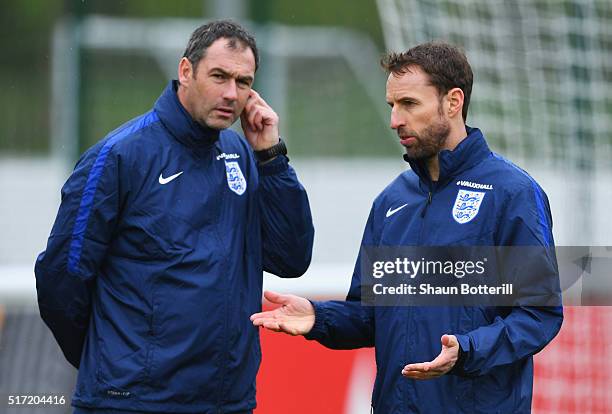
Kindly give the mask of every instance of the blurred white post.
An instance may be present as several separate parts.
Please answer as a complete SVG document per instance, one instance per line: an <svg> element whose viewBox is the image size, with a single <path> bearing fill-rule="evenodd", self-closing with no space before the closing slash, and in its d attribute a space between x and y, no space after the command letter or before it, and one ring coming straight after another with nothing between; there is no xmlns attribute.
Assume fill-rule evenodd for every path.
<svg viewBox="0 0 612 414"><path fill-rule="evenodd" d="M283 28L276 28L267 25L260 28L257 32L257 41L259 46L261 58L260 61L260 67L257 73L255 87L272 107L279 116L280 120L280 134L285 142L289 142L291 139L289 132L289 121L288 100L289 86L288 81L289 57L282 52L288 48L283 43L288 37L277 32L283 31Z"/></svg>
<svg viewBox="0 0 612 414"><path fill-rule="evenodd" d="M80 71L79 59L80 51L80 27L73 18L66 18L56 24L53 31L52 48L52 67L51 74L52 102L50 110L51 124L51 154L54 159L60 160L68 165L74 163L78 156L79 111L78 104L79 99Z"/></svg>

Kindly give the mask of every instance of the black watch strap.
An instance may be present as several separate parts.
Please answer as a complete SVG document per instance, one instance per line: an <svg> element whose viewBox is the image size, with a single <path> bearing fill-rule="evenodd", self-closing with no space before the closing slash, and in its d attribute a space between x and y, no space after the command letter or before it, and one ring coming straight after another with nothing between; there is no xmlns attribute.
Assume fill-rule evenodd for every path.
<svg viewBox="0 0 612 414"><path fill-rule="evenodd" d="M269 160L279 155L287 155L287 149L285 144L283 140L279 138L279 142L271 147L264 150L254 151L256 159L260 162L264 162Z"/></svg>

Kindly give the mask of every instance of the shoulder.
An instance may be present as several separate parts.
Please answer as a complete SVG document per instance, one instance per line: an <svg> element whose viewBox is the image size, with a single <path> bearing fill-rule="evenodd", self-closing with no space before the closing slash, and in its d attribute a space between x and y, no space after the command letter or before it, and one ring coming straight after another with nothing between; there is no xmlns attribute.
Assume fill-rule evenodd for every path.
<svg viewBox="0 0 612 414"><path fill-rule="evenodd" d="M487 169L489 174L494 178L495 192L503 197L500 206L502 206L501 214L508 218L517 217L521 217L523 221L538 223L542 228L543 234L548 235L552 222L549 200L545 192L532 176L523 169L499 154L493 153L489 161L490 165Z"/></svg>
<svg viewBox="0 0 612 414"><path fill-rule="evenodd" d="M158 145L163 145L163 141L158 138L167 134L156 112L152 110L127 122L107 135L104 139L105 145L111 147L115 153L127 155L133 152L139 153L141 156L143 151L156 151Z"/></svg>
<svg viewBox="0 0 612 414"><path fill-rule="evenodd" d="M490 157L483 163L484 172L490 179L491 183L507 197L513 197L521 194L535 192L537 196L546 197L545 192L535 179L526 171L508 159L496 153L492 152Z"/></svg>
<svg viewBox="0 0 612 414"><path fill-rule="evenodd" d="M375 207L384 208L389 205L393 205L402 200L419 189L419 178L412 170L408 169L400 174L394 179L378 194L373 203Z"/></svg>
<svg viewBox="0 0 612 414"><path fill-rule="evenodd" d="M128 156L132 153L138 153L142 156L142 149L149 151L155 150L154 145L151 141L157 141L156 136L163 133L161 124L157 115L154 111L150 111L128 121L109 133L102 139L84 152L79 161L79 165L88 161L92 162L96 161L99 162L111 155L117 155Z"/></svg>
<svg viewBox="0 0 612 414"><path fill-rule="evenodd" d="M496 245L540 245L547 246L554 245L552 230L553 221L548 197L542 188L531 175L524 170L500 155L493 153L490 161L492 165L491 171L497 176L496 186L504 197L500 212L498 234L496 241Z"/></svg>

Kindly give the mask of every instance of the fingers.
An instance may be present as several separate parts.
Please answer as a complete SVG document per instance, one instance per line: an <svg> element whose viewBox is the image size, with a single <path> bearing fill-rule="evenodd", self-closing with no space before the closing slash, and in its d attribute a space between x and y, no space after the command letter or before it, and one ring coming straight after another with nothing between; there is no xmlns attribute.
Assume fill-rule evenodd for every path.
<svg viewBox="0 0 612 414"><path fill-rule="evenodd" d="M253 129L257 131L261 131L263 130L264 116L261 111L260 107L255 107L249 112L248 117L248 121L252 128Z"/></svg>
<svg viewBox="0 0 612 414"><path fill-rule="evenodd" d="M410 364L405 366L402 371L401 375L407 378L414 379L425 379L434 378L435 372L430 371L428 363L420 363L416 364Z"/></svg>
<svg viewBox="0 0 612 414"><path fill-rule="evenodd" d="M446 371L439 366L434 366L433 362L426 362L406 365L401 372L402 376L413 379L426 379L435 378L443 375Z"/></svg>
<svg viewBox="0 0 612 414"><path fill-rule="evenodd" d="M402 370L401 374L405 377L418 380L435 378L443 375L452 369L457 359L459 344L457 338L453 335L443 335L441 338L442 350L438 356L433 360L429 362L415 363L406 365Z"/></svg>
<svg viewBox="0 0 612 414"><path fill-rule="evenodd" d="M279 321L278 326L280 330L280 331L284 332L293 336L295 336L299 335L299 333L297 329L289 327L284 323Z"/></svg>
<svg viewBox="0 0 612 414"><path fill-rule="evenodd" d="M266 312L262 312L256 313L250 316L250 320L254 322L257 320L262 320L270 318L274 318L276 313L275 311L264 311Z"/></svg>
<svg viewBox="0 0 612 414"><path fill-rule="evenodd" d="M447 356L441 353L434 360L429 363L429 370L434 370L432 371L440 370L444 370L446 367L451 361Z"/></svg>
<svg viewBox="0 0 612 414"><path fill-rule="evenodd" d="M251 316L251 320L254 326L261 327L259 326L269 329L275 330L279 331L281 322L275 315L266 315L262 314L255 314Z"/></svg>
<svg viewBox="0 0 612 414"><path fill-rule="evenodd" d="M443 370L450 361L451 361L447 354L442 351L434 360L427 362L409 364L404 367L404 371L414 371L427 372L432 371Z"/></svg>
<svg viewBox="0 0 612 414"><path fill-rule="evenodd" d="M275 321L265 321L260 325L269 330L271 330L277 332L281 332L281 328L279 323Z"/></svg>
<svg viewBox="0 0 612 414"><path fill-rule="evenodd" d="M265 299L272 303L277 304L285 305L289 304L291 298L287 295L283 295L275 292L269 291L265 291L264 294Z"/></svg>
<svg viewBox="0 0 612 414"><path fill-rule="evenodd" d="M459 346L458 340L457 340L456 336L452 335L446 335L446 334L441 337L441 341L442 345L448 347Z"/></svg>
<svg viewBox="0 0 612 414"><path fill-rule="evenodd" d="M270 107L262 97L253 89L251 89L247 103L247 106L249 102L252 104L258 104L271 109Z"/></svg>
<svg viewBox="0 0 612 414"><path fill-rule="evenodd" d="M403 376L410 379L420 380L424 380L438 377L434 376L430 373L419 371L402 371L402 376Z"/></svg>
<svg viewBox="0 0 612 414"><path fill-rule="evenodd" d="M433 361L406 365L403 369L401 373L404 377L415 379L427 379L439 377L447 373L452 367L454 365L451 359L441 353Z"/></svg>
<svg viewBox="0 0 612 414"><path fill-rule="evenodd" d="M402 372L407 371L405 372L412 371L428 372L430 368L430 363L428 362L422 362L424 363L419 363L409 364L404 367Z"/></svg>
<svg viewBox="0 0 612 414"><path fill-rule="evenodd" d="M297 330L290 327L281 322L274 320L262 320L258 321L254 321L254 326L260 326L266 329L276 332L282 332L293 336L297 336L298 334Z"/></svg>
<svg viewBox="0 0 612 414"><path fill-rule="evenodd" d="M280 329L279 324L279 320L282 319L281 307L273 310L256 313L251 315L250 318L254 326L262 326L269 329L277 331ZM290 299L287 295L282 295L278 293L270 291L265 291L264 296L269 302L276 304L285 305L289 303Z"/></svg>
<svg viewBox="0 0 612 414"><path fill-rule="evenodd" d="M262 116L259 107L260 109L259 99L253 95L254 91L251 90L251 93L248 99L243 112L244 118L248 125L250 129L257 131L261 131L261 120Z"/></svg>
<svg viewBox="0 0 612 414"><path fill-rule="evenodd" d="M258 327L262 327L269 330L276 332L284 332L293 335L297 335L297 331L289 326L282 322L274 316L267 315L261 316L257 316L262 314L254 314L251 318L254 326Z"/></svg>
<svg viewBox="0 0 612 414"><path fill-rule="evenodd" d="M248 100L241 115L242 121L246 122L250 129L260 132L262 131L266 125L273 125L278 122L278 116L259 94L255 91L251 90Z"/></svg>
<svg viewBox="0 0 612 414"><path fill-rule="evenodd" d="M430 373L435 373L444 369L445 363L439 356L435 360L428 362L409 364L403 368L402 373L416 372L427 373L432 372Z"/></svg>
<svg viewBox="0 0 612 414"><path fill-rule="evenodd" d="M440 354L432 361L419 363L409 364L404 367L402 371L402 375L408 378L415 379L426 379L435 378L445 374L451 369L454 364L454 360L446 349L443 348ZM443 336L441 340L445 347L444 343L449 341L450 339Z"/></svg>

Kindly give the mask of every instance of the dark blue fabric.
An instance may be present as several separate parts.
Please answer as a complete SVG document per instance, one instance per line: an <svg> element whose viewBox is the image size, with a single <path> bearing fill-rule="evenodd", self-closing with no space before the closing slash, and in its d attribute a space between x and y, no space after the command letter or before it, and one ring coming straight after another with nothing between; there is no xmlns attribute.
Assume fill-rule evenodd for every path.
<svg viewBox="0 0 612 414"><path fill-rule="evenodd" d="M69 362L80 369L72 405L91 409L185 413L223 412L228 413L248 412L255 407L255 379L261 357L258 331L248 317L261 310L262 274L264 269L281 277L298 277L305 272L310 262L314 233L307 195L285 156L264 165L258 165L246 140L232 130L215 131L197 124L183 108L176 94L176 82L171 82L157 101L152 112L128 122L84 153L62 190L62 202L45 251L36 259L35 272L40 312Z"/></svg>
<svg viewBox="0 0 612 414"><path fill-rule="evenodd" d="M83 193L75 222L68 258L68 269L71 273L78 274L78 266L81 254L84 235L91 210L98 181L102 174L108 153L114 144L120 140L159 120L158 115L152 111L142 117L139 122L132 123L121 129L109 137L106 142L102 147L94 162L88 177Z"/></svg>
<svg viewBox="0 0 612 414"><path fill-rule="evenodd" d="M536 201L537 208L538 208L540 224L542 228L541 232L544 237L545 242L545 246L550 246L554 244L549 236L553 231L548 226L546 218L546 209L540 188L534 180L532 180L532 185Z"/></svg>
<svg viewBox="0 0 612 414"><path fill-rule="evenodd" d="M523 170L513 164L508 160L498 154L494 154L495 157L505 162L509 165L517 170L528 178L532 186L535 198L536 205L538 209L541 228L542 226L541 233L545 241L545 246L551 246L555 243L549 236L552 232L552 228L548 225L547 214L550 214L549 209L546 204L542 190L534 179Z"/></svg>
<svg viewBox="0 0 612 414"><path fill-rule="evenodd" d="M361 265L359 255L346 301L314 302L316 316L315 325L307 337L335 349L347 349L376 346L377 375L372 400L375 413L527 413L531 410L533 372L533 355L541 350L559 331L563 318L562 307L453 307L435 306L413 307L374 307L361 305ZM467 128L468 136L453 150L439 153L440 175L438 182L432 182L423 163L410 161L412 169L401 174L375 199L364 232L362 246L553 246L551 214L545 193L528 174L490 151L482 134L478 129ZM421 381L407 379L401 376L401 370L406 364L433 360L440 352L442 334L455 334L463 352L462 363L440 378ZM484 192L483 198L477 214L462 225L451 216L460 189ZM521 258L525 265L558 279L556 258L545 249L537 249L547 254ZM387 218L386 212L405 204L402 209ZM471 184L491 186L475 190Z"/></svg>

